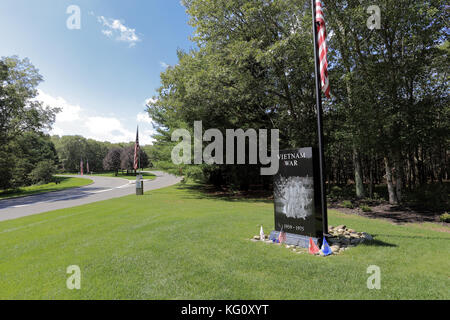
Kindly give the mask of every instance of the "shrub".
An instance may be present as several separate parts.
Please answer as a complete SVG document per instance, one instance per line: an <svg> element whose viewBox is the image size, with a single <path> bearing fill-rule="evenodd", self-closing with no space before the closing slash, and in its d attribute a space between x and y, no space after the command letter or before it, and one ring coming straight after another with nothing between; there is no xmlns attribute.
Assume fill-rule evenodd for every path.
<svg viewBox="0 0 450 320"><path fill-rule="evenodd" d="M360 207L363 212L372 212L372 209L367 205L363 205L361 206Z"/></svg>
<svg viewBox="0 0 450 320"><path fill-rule="evenodd" d="M439 212L448 212L449 208L449 196L450 186L447 182L443 184L435 183L433 184L429 184L418 187L414 191L406 193L406 201L409 205L418 209Z"/></svg>
<svg viewBox="0 0 450 320"><path fill-rule="evenodd" d="M16 159L14 168L12 170L12 176L11 183L14 188L17 188L28 185L33 182L32 181L29 175L30 173L35 167L29 160L30 159Z"/></svg>
<svg viewBox="0 0 450 320"><path fill-rule="evenodd" d="M450 214L446 212L447 213L445 213L440 216L440 220L443 222L449 223L450 221Z"/></svg>
<svg viewBox="0 0 450 320"><path fill-rule="evenodd" d="M338 199L342 192L342 188L341 188L338 186L333 186L331 189L329 194L328 195L329 198L334 199Z"/></svg>
<svg viewBox="0 0 450 320"><path fill-rule="evenodd" d="M343 201L341 205L346 208L353 209L354 207L354 206L351 201L347 200L346 200L344 201Z"/></svg>
<svg viewBox="0 0 450 320"><path fill-rule="evenodd" d="M334 186L331 188L331 192L337 194L341 193L342 192L342 188L338 186Z"/></svg>
<svg viewBox="0 0 450 320"><path fill-rule="evenodd" d="M29 175L30 178L33 183L37 184L42 183L42 184L49 183L53 181L53 175L55 174L56 170L55 166L53 162L48 160L43 161L39 162Z"/></svg>

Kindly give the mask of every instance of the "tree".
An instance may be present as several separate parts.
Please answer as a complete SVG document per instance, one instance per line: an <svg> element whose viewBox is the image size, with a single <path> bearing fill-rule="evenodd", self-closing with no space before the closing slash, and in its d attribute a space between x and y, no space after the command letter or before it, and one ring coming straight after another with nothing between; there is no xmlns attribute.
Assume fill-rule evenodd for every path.
<svg viewBox="0 0 450 320"><path fill-rule="evenodd" d="M365 23L368 16L365 11L371 1L328 1L326 13L333 35L329 45L335 49L335 63L339 65L332 70L341 77L343 90L335 90L343 110L348 110L345 123L353 145L357 153L371 157L379 153L384 163L390 204L402 202L404 185L413 178L407 178L407 170L412 177L413 158L412 153L423 143L436 150L435 142L439 141L439 149L449 143L444 141L442 117L443 113L441 102L448 101L448 82L438 69L446 59L445 52L441 47L446 35L445 26L446 16L445 1L433 0L429 1L380 1L383 22L380 30L366 28ZM359 166L358 175L362 176L361 164L355 161L355 170ZM439 160L444 165L442 151ZM440 127L438 137L436 127ZM410 169L405 168L408 161Z"/></svg>
<svg viewBox="0 0 450 320"><path fill-rule="evenodd" d="M14 185L25 183L27 179L19 177L13 181L14 175L14 171L16 167L21 165L21 169L17 168L16 172L22 172L23 177L25 174L25 170L31 170L29 159L22 158L21 161L16 161L15 147L16 145L15 140L20 139L21 136L28 133L34 133L38 134L42 130L50 128L55 119L55 115L60 109L46 106L41 102L36 100L38 84L43 80L37 69L32 65L28 59L20 60L17 56L12 57L2 57L0 60L0 157L0 188L8 188Z"/></svg>
<svg viewBox="0 0 450 320"><path fill-rule="evenodd" d="M332 86L332 99L324 101L324 125L327 181L345 184L350 180L354 180L356 197L366 197L365 184L369 184L369 195L373 196L373 185L387 182L390 203L394 204L402 201L405 185L410 189L431 181L443 181L448 175L449 124L448 69L448 31L445 27L447 13L444 0L410 1L378 1L382 14L382 26L380 30L367 28L369 1L356 1L329 0L324 4L329 40L330 82ZM158 124L153 156L159 163L170 164L170 151L175 144L170 138L174 129L183 128L192 132L194 120L202 120L204 128L217 128L223 132L226 128L280 129L280 149L317 145L314 88L314 67L312 41L310 1L281 0L277 1L256 1L222 0L214 1L186 0L184 3L191 18L190 23L195 29L197 49L186 52L178 51L178 63L161 74L161 85L158 94L148 108L151 117ZM201 165L204 178L230 186L246 187L246 181L261 182L258 172L249 166Z"/></svg>
<svg viewBox="0 0 450 320"><path fill-rule="evenodd" d="M0 145L6 145L13 137L26 131L40 131L44 129L50 129L55 119L55 114L61 109L44 106L42 102L36 100L38 84L42 81L42 77L28 59L20 60L17 56L11 57L4 57L0 59L0 79L2 83L0 87Z"/></svg>
<svg viewBox="0 0 450 320"><path fill-rule="evenodd" d="M86 163L86 157L87 141L84 137L80 136L63 136L59 141L58 145L56 146L58 154L61 164L63 168L66 172L80 172L80 162L82 158Z"/></svg>
<svg viewBox="0 0 450 320"><path fill-rule="evenodd" d="M84 154L86 158L86 161L89 161L89 167L91 171L102 171L103 167L103 160L107 154L109 149L111 148L110 143L106 142L102 142L96 141L92 139L88 139L86 144L86 148Z"/></svg>
<svg viewBox="0 0 450 320"><path fill-rule="evenodd" d="M192 132L194 120L202 120L204 128L217 128L224 133L227 128L257 129L281 128L281 148L287 148L312 145L316 142L314 88L313 73L314 67L311 40L311 34L302 30L311 30L311 22L307 7L304 6L307 1L277 1L269 2L215 1L209 2L192 0L184 2L191 17L191 23L196 29L196 39L199 49L188 53L178 52L179 62L176 66L167 69L161 76L161 87L155 103L149 105L149 111L154 121L160 125L156 139L155 148L160 149L166 161L170 161L170 154L167 150L170 145L170 132L176 128L186 128ZM250 181L264 183L257 166L203 165L202 169L206 177L242 188L247 188Z"/></svg>
<svg viewBox="0 0 450 320"><path fill-rule="evenodd" d="M134 160L135 148L134 146L130 146L128 147L123 149L120 158L120 166L122 170L127 170L127 173L130 169L131 171L135 170L134 167ZM144 168L148 166L149 162L147 154L141 149L139 153L140 157L140 168Z"/></svg>
<svg viewBox="0 0 450 320"><path fill-rule="evenodd" d="M109 170L114 171L116 176L118 175L118 171L120 170L121 166L121 156L123 149L121 148L114 148L109 150L106 156L103 161L103 167L105 170Z"/></svg>
<svg viewBox="0 0 450 320"><path fill-rule="evenodd" d="M48 160L46 160L38 163L34 169L33 169L29 175L31 180L34 184L42 184L49 183L53 181L53 175L55 174L56 170L55 166L53 162Z"/></svg>
<svg viewBox="0 0 450 320"><path fill-rule="evenodd" d="M12 173L11 186L14 187L18 187L34 183L30 177L30 173L39 163L47 161L51 163L53 166L58 163L58 157L54 145L49 136L39 132L25 132L14 140L9 144L12 162L10 165L10 169Z"/></svg>

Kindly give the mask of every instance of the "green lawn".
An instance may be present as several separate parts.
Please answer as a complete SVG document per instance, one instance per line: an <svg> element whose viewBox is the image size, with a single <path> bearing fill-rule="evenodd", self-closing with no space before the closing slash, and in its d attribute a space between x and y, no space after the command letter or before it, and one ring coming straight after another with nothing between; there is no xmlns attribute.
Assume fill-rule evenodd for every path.
<svg viewBox="0 0 450 320"><path fill-rule="evenodd" d="M0 199L12 198L22 196L26 196L34 194L47 192L60 191L65 189L84 186L92 183L93 181L89 179L82 178L62 177L58 177L60 184L52 183L40 185L34 185L32 186L19 188L18 190L0 190Z"/></svg>
<svg viewBox="0 0 450 320"><path fill-rule="evenodd" d="M97 173L91 174L89 175L95 176L112 177L117 178L121 178L131 180L135 180L136 178L137 177L133 174L135 173L127 175L126 173L122 174L120 171L116 177L114 173L115 172L109 172L107 173ZM144 180L152 180L156 178L156 177L154 174L146 172L143 172L142 175ZM75 173L73 174L77 174L79 173Z"/></svg>
<svg viewBox="0 0 450 320"><path fill-rule="evenodd" d="M172 187L149 192L143 197L131 196L27 217L0 223L0 299L413 299L449 299L450 275L450 233L447 227L438 227L444 231L436 231L436 225L419 225L397 226L381 220L375 220L329 211L330 225L345 224L354 229L375 235L375 242L353 248L340 255L325 258L295 253L280 246L252 242L248 239L259 232L259 225L263 224L267 233L273 226L273 206L270 201L221 199L209 197L188 185ZM81 269L81 291L66 289L66 267L77 264ZM370 264L381 267L381 290L369 290L366 285L369 275L365 272Z"/></svg>

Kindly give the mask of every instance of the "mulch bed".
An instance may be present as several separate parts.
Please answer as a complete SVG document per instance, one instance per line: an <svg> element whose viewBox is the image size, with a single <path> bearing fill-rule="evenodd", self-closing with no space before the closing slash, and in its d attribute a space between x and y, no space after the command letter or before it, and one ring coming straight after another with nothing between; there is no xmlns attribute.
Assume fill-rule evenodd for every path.
<svg viewBox="0 0 450 320"><path fill-rule="evenodd" d="M376 219L385 219L395 224L418 223L429 222L438 224L444 226L448 226L448 223L442 222L440 220L441 213L420 211L408 207L400 206L395 206L383 203L375 206L371 206L371 212L364 212L359 208L352 209L343 207L338 204L334 203L329 206L331 208L347 214L354 214L365 217Z"/></svg>

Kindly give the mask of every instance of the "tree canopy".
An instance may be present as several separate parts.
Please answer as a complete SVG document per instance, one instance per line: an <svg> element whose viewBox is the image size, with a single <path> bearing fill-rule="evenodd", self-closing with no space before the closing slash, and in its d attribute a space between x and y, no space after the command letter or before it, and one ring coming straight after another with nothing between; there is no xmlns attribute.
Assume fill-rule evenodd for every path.
<svg viewBox="0 0 450 320"><path fill-rule="evenodd" d="M49 137L43 136L42 131L50 128L59 109L46 106L41 102L36 100L38 84L43 80L37 69L26 59L20 60L17 56L5 57L0 59L0 188L8 188L17 186L28 182L27 174L38 163L37 159L55 161L54 151L49 144Z"/></svg>
<svg viewBox="0 0 450 320"><path fill-rule="evenodd" d="M327 181L344 184L352 179L356 184L356 196L365 197L364 185L369 186L369 197L373 192L373 184L387 180L391 204L402 200L403 187L413 188L430 180L441 181L448 176L449 116L448 97L448 49L445 1L439 0L421 1L379 1L382 17L381 29L367 28L369 1L346 1L330 0L325 3L325 19L327 24L332 98L324 103ZM227 128L280 129L280 148L313 146L317 145L314 85L314 68L310 1L285 0L267 1L220 0L216 1L186 0L184 4L190 17L190 23L195 29L193 40L197 48L187 52L178 51L178 63L161 74L161 87L147 111L159 126L153 153L163 162L168 163L174 142L170 142L171 132L179 127L193 131L194 120L202 120L204 128L216 128L224 132ZM258 171L251 166L201 165L204 179L215 180L220 184L248 187L243 181L262 182Z"/></svg>

